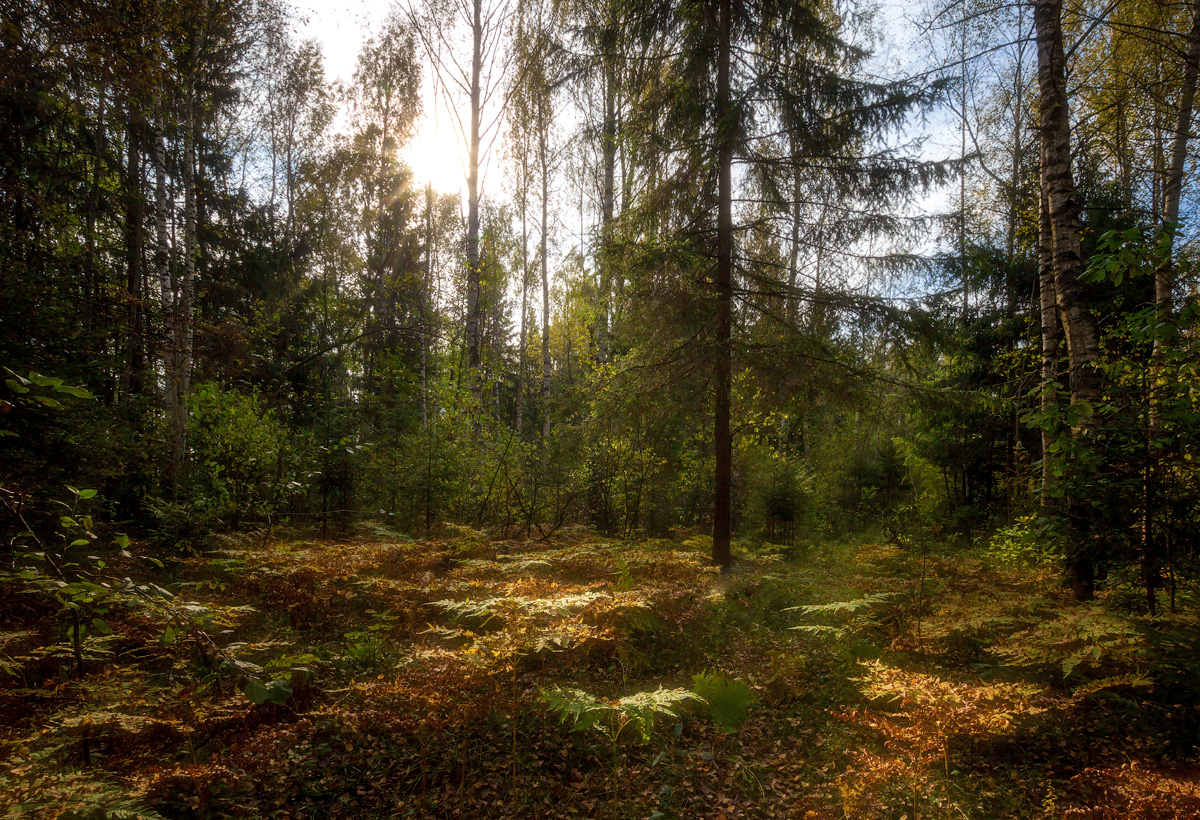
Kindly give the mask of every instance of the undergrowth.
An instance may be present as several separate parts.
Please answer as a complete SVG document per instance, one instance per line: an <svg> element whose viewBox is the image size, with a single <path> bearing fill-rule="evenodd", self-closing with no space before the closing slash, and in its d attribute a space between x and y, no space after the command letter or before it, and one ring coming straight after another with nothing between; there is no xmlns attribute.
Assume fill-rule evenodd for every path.
<svg viewBox="0 0 1200 820"><path fill-rule="evenodd" d="M107 651L88 654L80 677L52 606L17 573L5 575L0 633L0 809L4 818L429 817L807 818L1188 817L1196 798L1197 630L1190 614L1142 618L1115 592L1087 606L1068 603L1050 566L997 560L995 551L850 541L791 551L742 548L743 562L723 576L708 566L701 542L613 543L582 532L555 543L495 542L464 528L441 540L412 541L378 527L365 538L341 542L249 539L161 566L108 557L163 605L114 602L104 613Z"/></svg>

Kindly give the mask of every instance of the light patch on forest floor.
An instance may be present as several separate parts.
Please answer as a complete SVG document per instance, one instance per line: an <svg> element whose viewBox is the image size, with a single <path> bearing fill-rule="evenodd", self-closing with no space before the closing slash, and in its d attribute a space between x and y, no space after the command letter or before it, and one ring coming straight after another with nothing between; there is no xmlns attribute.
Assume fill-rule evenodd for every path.
<svg viewBox="0 0 1200 820"><path fill-rule="evenodd" d="M149 817L352 817L877 818L964 817L1185 818L1200 812L1194 760L1181 760L1161 736L1145 695L1152 682L1140 670L1149 650L1137 624L1103 605L1070 605L1047 571L999 569L975 552L926 555L875 542L821 545L783 560L774 550L741 546L742 564L721 577L694 542L615 543L583 532L556 544L494 542L465 531L446 540L241 541L220 552L179 562L154 579L198 612L194 622L167 624L144 610L113 613L111 653L90 663L86 678L74 681L45 648L61 629L51 613L33 606L5 608L11 673L0 692L0 805L6 817L117 817L123 809ZM547 711L546 691L560 687L591 693L601 705L641 692L691 687L692 675L709 670L749 685L757 702L734 733L720 730L703 704L684 702L649 735L572 732ZM250 679L291 690L286 702L254 705L241 692Z"/></svg>

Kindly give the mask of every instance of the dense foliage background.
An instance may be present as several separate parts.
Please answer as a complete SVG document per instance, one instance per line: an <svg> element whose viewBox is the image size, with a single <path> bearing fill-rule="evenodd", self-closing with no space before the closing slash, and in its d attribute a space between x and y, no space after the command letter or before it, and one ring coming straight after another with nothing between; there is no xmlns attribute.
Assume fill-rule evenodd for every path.
<svg viewBox="0 0 1200 820"><path fill-rule="evenodd" d="M1163 713L1198 704L1186 627L1153 620L1194 611L1200 524L1200 311L1197 303L1194 99L1200 55L1200 5L1159 0L933 4L903 44L889 12L849 2L758 0L430 1L397 6L363 44L352 79L329 83L319 42L296 40L291 9L276 0L0 1L0 551L5 583L64 607L63 677L87 675L86 631L107 636L111 590L92 547L137 548L165 573L237 535L265 548L274 536L469 539L543 543L585 530L624 545L671 537L723 567L803 554L864 533L899 549L920 590L903 614L870 624L921 640L928 563L974 548L1006 572L1035 567L1083 602L1097 595L1147 624L1146 646L1165 646L1155 679ZM437 100L454 114L467 151L463 194L438 193L408 161L410 140ZM1127 633L1080 616L1082 631L1042 659L1070 681L1081 645L1116 653ZM283 683L244 671L255 703L272 702ZM1196 739L1194 715L1167 744L1185 757ZM313 625L312 612L290 608L290 629ZM898 48L920 58L910 71L895 68ZM224 584L210 567L187 583ZM559 692L558 711L583 708Z"/></svg>
<svg viewBox="0 0 1200 820"><path fill-rule="evenodd" d="M2 274L6 495L41 508L70 484L100 490L100 519L148 533L169 550L206 531L294 522L341 530L363 515L416 534L447 520L540 535L571 521L623 536L705 525L712 518L714 462L730 461L733 532L787 542L873 523L971 534L1032 514L1103 568L1141 562L1150 588L1192 572L1195 499L1193 367L1191 141L1172 124L1191 121L1190 10L1168 5L1124 4L1075 33L1089 8L1067 10L1072 76L1070 138L1085 279L1064 293L1090 318L1095 391L1068 391L1069 345L1057 343L1054 295L1038 252L1040 97L1029 8L947 8L926 38L933 80L881 79L864 46L869 20L836 5L739 6L727 38L736 63L720 89L713 69L723 53L703 5L511 6L479 29L497 57L481 87L479 149L507 168L497 191L475 191L465 225L455 196L435 193L404 160L430 64L453 81L454 15L399 8L363 47L352 82L327 84L318 43L293 41L285 6L239 2L14 5L5 9ZM912 119L934 109L943 135L963 131L960 156L925 160ZM940 183L961 210L924 218L917 199ZM55 398L27 380L43 373L91 394ZM713 440L713 395L730 411L728 452ZM714 277L724 252L731 263L724 287ZM737 169L719 186L723 162Z"/></svg>

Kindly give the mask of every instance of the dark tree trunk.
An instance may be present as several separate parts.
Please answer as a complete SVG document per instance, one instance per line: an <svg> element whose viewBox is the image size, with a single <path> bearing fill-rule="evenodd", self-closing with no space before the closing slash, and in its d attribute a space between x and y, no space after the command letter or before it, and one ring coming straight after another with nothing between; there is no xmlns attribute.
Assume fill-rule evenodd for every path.
<svg viewBox="0 0 1200 820"><path fill-rule="evenodd" d="M730 87L732 0L718 0L718 42L716 131L718 159L718 204L714 380L715 394L714 435L715 457L712 561L724 569L731 565L731 493L732 471L731 402L731 317L733 250L732 190L733 126Z"/></svg>
<svg viewBox="0 0 1200 820"><path fill-rule="evenodd" d="M142 309L143 298L142 273L144 202L142 192L142 160L139 122L130 105L126 126L127 162L125 185L125 230L126 304L126 355L121 388L124 396L141 395L144 391L144 347Z"/></svg>

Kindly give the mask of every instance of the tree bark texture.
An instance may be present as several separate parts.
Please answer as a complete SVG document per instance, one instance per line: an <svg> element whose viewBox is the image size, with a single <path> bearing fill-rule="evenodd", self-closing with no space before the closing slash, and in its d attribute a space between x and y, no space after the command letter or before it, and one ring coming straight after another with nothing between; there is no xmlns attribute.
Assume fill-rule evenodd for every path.
<svg viewBox="0 0 1200 820"><path fill-rule="evenodd" d="M1080 208L1071 168L1071 130L1066 78L1066 60L1063 45L1061 0L1033 0L1038 55L1039 111L1041 119L1041 172L1047 198L1053 248L1053 265L1058 307L1067 346L1072 407L1081 411L1082 421L1074 432L1078 446L1086 446L1091 432L1091 412L1084 405L1094 408L1101 391L1096 364L1098 357L1098 334L1085 289L1080 281L1084 269L1082 260ZM1087 600L1093 596L1094 572L1087 546L1077 542L1069 559L1072 587L1077 600ZM1079 490L1077 486L1068 496L1067 513L1078 532L1087 525Z"/></svg>
<svg viewBox="0 0 1200 820"><path fill-rule="evenodd" d="M1050 510L1054 505L1055 454L1052 449L1056 439L1056 430L1050 427L1049 419L1057 397L1058 360L1061 335L1057 310L1057 300L1053 262L1053 241L1047 193L1044 185L1040 185L1039 227L1037 253L1041 340L1041 385L1040 408L1043 415L1043 425L1041 433L1042 467L1040 501L1043 510Z"/></svg>

